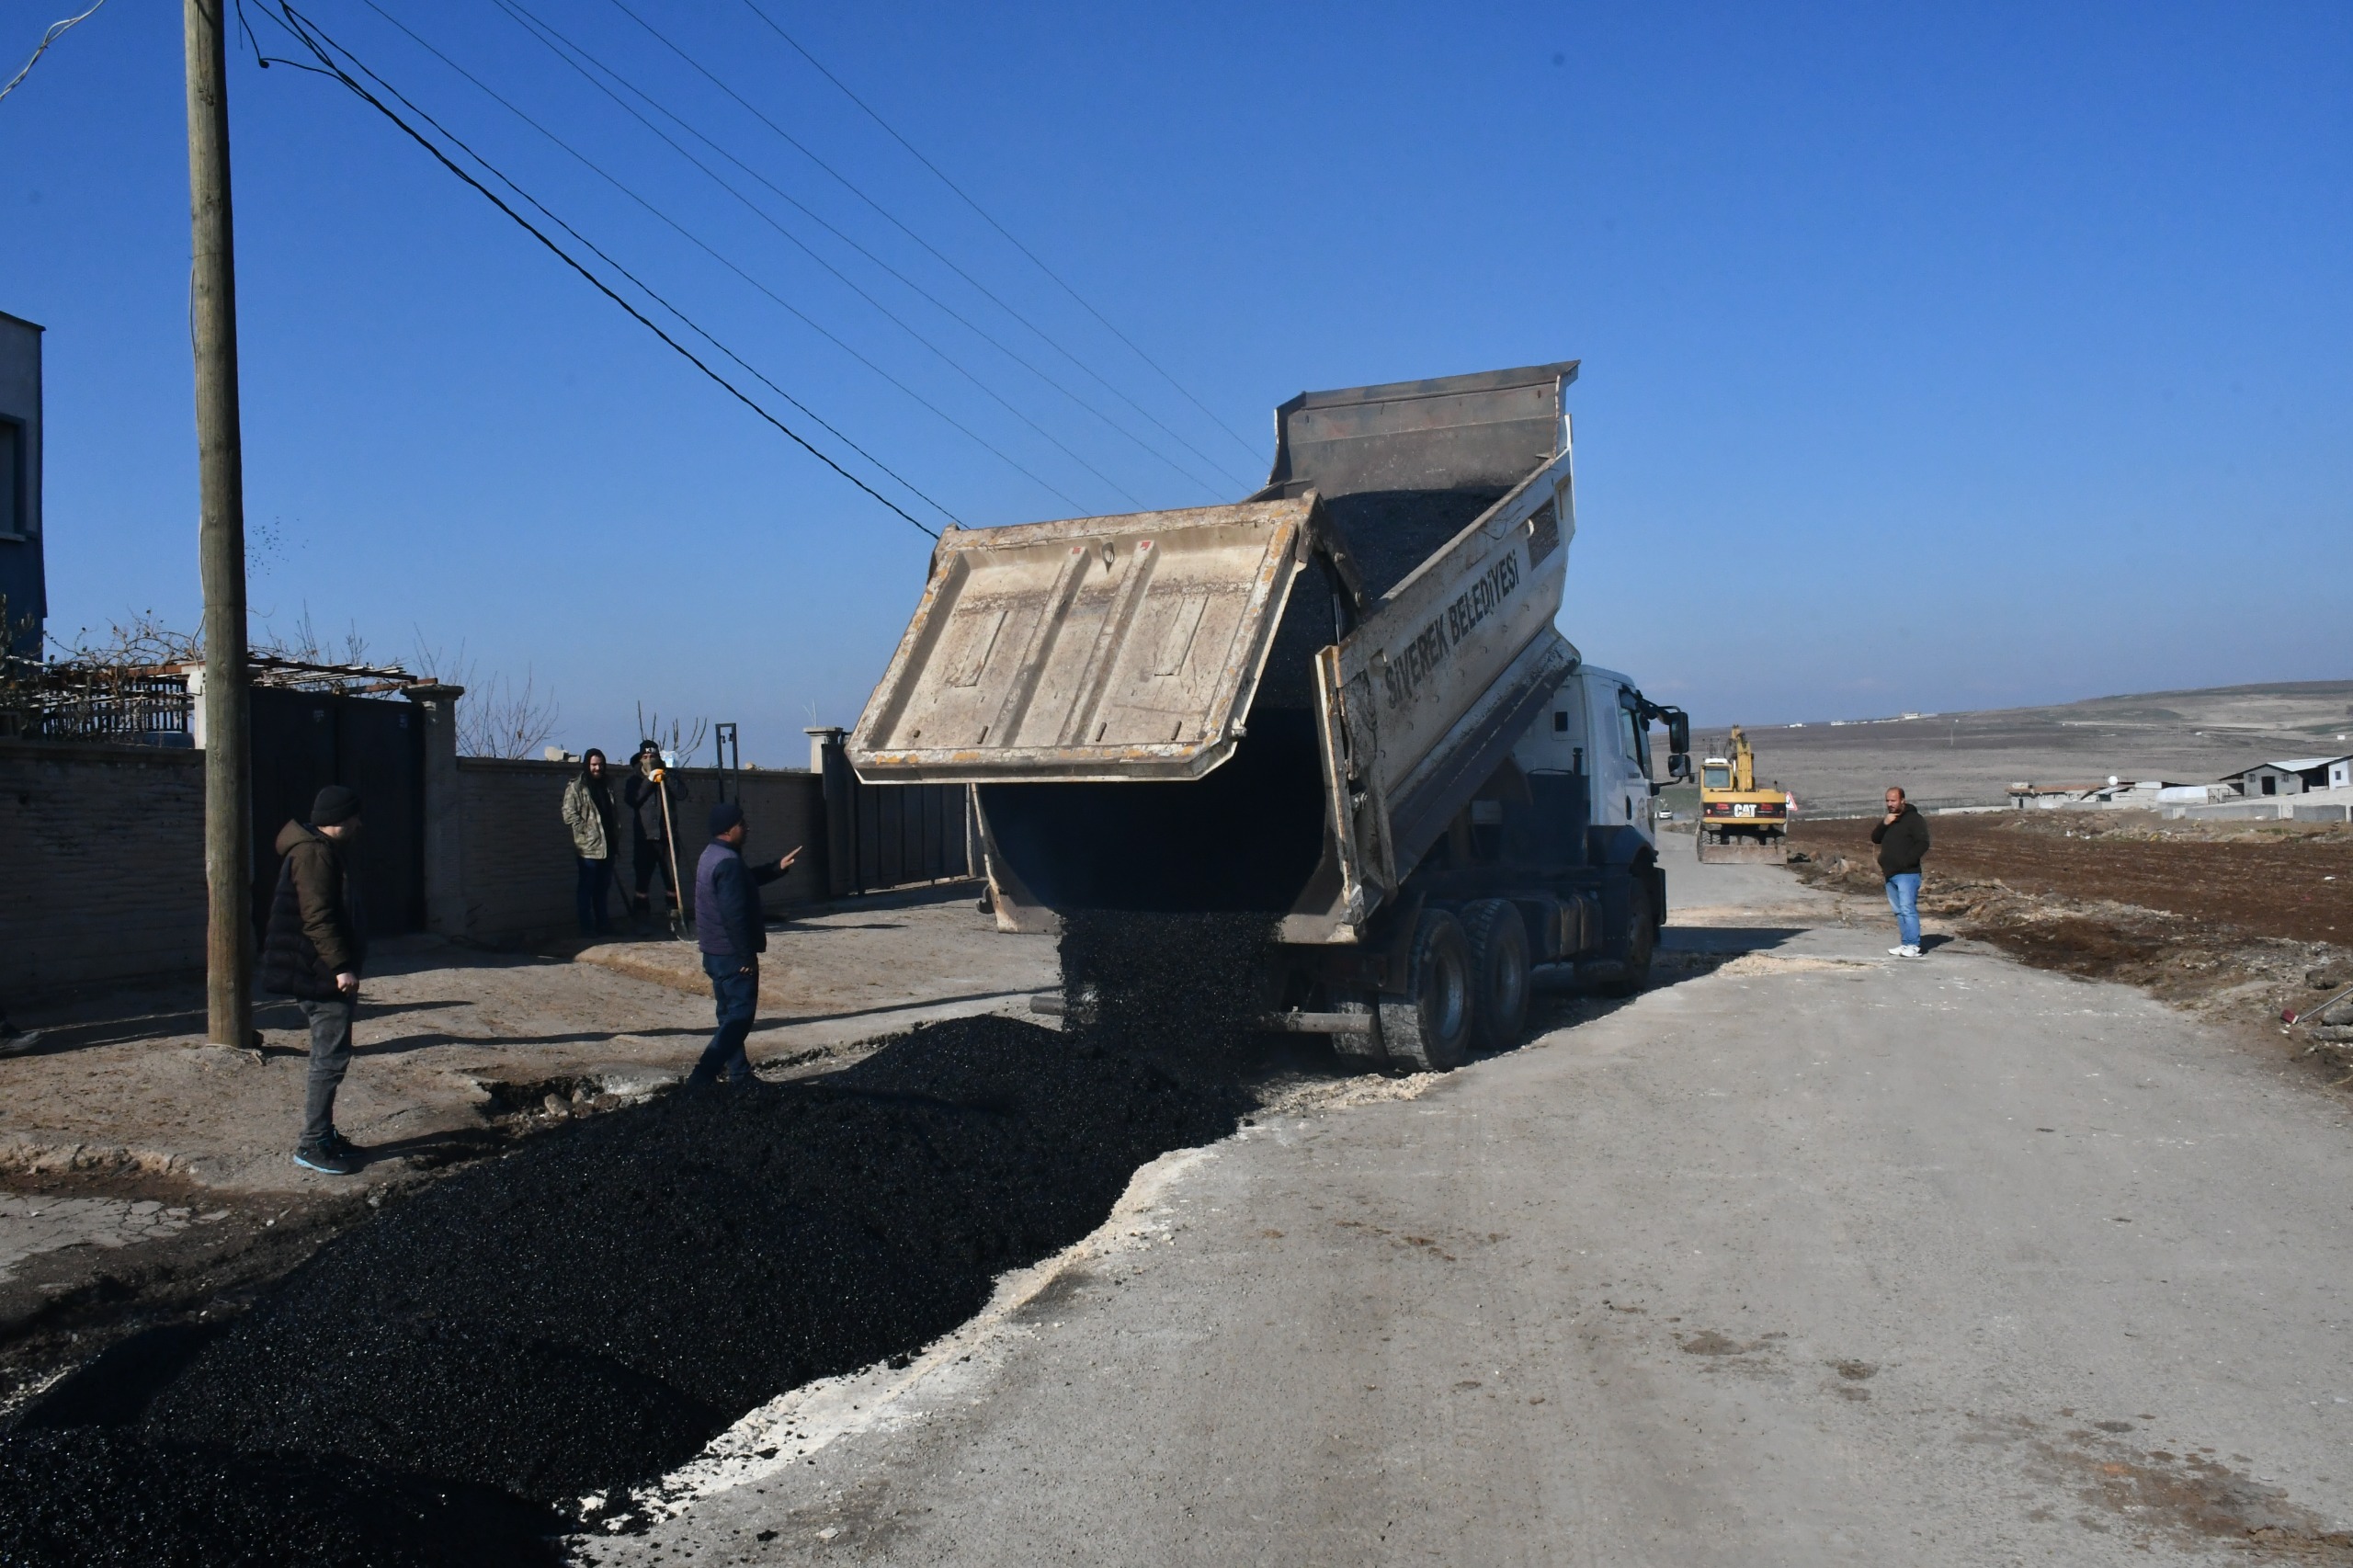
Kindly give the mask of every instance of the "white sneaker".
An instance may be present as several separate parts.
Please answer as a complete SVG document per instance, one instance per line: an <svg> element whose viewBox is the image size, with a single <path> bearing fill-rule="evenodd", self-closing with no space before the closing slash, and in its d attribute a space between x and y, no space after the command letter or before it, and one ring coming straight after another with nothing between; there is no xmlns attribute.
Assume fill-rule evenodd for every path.
<svg viewBox="0 0 2353 1568"><path fill-rule="evenodd" d="M1893 947L1888 949L1890 956L1901 958L1917 959L1923 957L1920 949L1915 945L1905 944Z"/></svg>

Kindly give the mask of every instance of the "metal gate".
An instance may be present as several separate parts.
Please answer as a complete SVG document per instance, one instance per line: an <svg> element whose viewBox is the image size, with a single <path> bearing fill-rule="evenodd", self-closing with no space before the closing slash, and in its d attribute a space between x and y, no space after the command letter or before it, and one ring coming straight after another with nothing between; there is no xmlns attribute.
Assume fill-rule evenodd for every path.
<svg viewBox="0 0 2353 1568"><path fill-rule="evenodd" d="M289 820L306 820L318 790L329 784L343 784L362 797L364 829L350 852L371 937L423 930L423 729L415 707L407 701L306 692L279 687L251 688L252 821L254 846L254 913L257 927L265 926L280 868L275 840Z"/></svg>
<svg viewBox="0 0 2353 1568"><path fill-rule="evenodd" d="M873 786L858 779L847 762L838 730L826 738L822 754L827 895L841 897L898 886L971 875L967 846L968 788L961 785L915 784Z"/></svg>

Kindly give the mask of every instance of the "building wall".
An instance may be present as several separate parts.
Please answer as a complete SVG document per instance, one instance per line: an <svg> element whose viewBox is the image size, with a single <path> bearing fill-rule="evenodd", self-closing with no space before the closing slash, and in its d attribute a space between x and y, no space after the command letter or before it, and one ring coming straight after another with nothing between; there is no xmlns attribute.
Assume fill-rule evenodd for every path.
<svg viewBox="0 0 2353 1568"><path fill-rule="evenodd" d="M40 625L46 613L41 528L41 328L0 312L0 596L6 596L7 626L0 628L0 646L13 637L18 652L37 656L40 649Z"/></svg>
<svg viewBox="0 0 2353 1568"><path fill-rule="evenodd" d="M190 750L0 740L0 1006L27 995L131 978L200 972L205 960L206 899L202 863L203 755Z"/></svg>
<svg viewBox="0 0 2353 1568"><path fill-rule="evenodd" d="M465 937L493 942L534 938L575 930L575 861L571 837L560 813L564 785L578 773L578 764L460 757L457 763L461 820ZM729 797L741 799L750 827L746 857L772 861L795 846L809 846L792 870L762 891L768 909L822 897L822 846L814 843L823 814L820 780L809 773L761 770L729 776ZM673 769L675 823L680 874L691 892L694 864L710 839L704 830L707 810L719 797L716 769ZM625 818L617 848L616 881L631 886L631 856ZM615 772L617 805L621 772Z"/></svg>
<svg viewBox="0 0 2353 1568"><path fill-rule="evenodd" d="M0 1007L118 982L197 976L205 963L206 900L202 869L203 753L195 750L0 740ZM454 824L428 801L427 925L440 933L496 945L574 932L574 860L560 810L563 789L577 765L456 758ZM729 794L740 796L751 825L750 854L772 860L796 844L811 846L794 869L762 891L769 910L823 896L822 794L817 775L764 770L731 776ZM677 770L688 795L678 824L681 869L688 880L707 840L704 814L718 794L715 770ZM456 841L436 855L436 831Z"/></svg>

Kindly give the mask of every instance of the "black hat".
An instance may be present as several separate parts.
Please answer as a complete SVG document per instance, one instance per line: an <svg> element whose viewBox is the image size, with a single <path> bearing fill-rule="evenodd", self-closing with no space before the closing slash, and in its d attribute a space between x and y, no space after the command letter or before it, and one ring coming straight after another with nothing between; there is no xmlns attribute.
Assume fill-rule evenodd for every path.
<svg viewBox="0 0 2353 1568"><path fill-rule="evenodd" d="M310 816L311 825L319 826L339 824L358 817L361 812L361 799L355 790L341 785L328 785L320 791L314 801Z"/></svg>
<svg viewBox="0 0 2353 1568"><path fill-rule="evenodd" d="M710 807L708 818L708 831L710 836L715 838L744 822L744 813L739 804L733 801L721 801Z"/></svg>

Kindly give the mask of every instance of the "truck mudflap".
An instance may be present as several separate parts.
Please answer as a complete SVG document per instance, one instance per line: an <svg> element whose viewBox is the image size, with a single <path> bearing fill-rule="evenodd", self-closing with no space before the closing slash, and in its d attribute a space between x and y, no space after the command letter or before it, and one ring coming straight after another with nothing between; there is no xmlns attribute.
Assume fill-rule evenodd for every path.
<svg viewBox="0 0 2353 1568"><path fill-rule="evenodd" d="M974 530L951 528L940 539L919 607L847 746L852 767L868 782L1035 783L1198 779L1229 760L1237 744L1293 580L1316 541L1318 502L1313 493L1293 498Z"/></svg>

